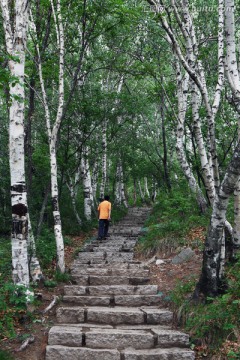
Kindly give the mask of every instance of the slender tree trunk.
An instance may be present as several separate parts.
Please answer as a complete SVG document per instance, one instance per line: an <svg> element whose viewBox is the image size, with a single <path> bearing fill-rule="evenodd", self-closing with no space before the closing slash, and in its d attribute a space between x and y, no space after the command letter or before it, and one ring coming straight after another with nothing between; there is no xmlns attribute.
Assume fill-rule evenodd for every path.
<svg viewBox="0 0 240 360"><path fill-rule="evenodd" d="M149 198L150 200L150 194L148 188L148 181L147 177L144 177L144 196L146 196L148 200Z"/></svg>
<svg viewBox="0 0 240 360"><path fill-rule="evenodd" d="M139 179L138 181L138 184L139 192L142 202L144 202L145 201L144 196L142 189L141 183Z"/></svg>
<svg viewBox="0 0 240 360"><path fill-rule="evenodd" d="M105 190L107 175L107 122L105 119L103 123L102 138L102 176L100 188L100 198L104 198Z"/></svg>
<svg viewBox="0 0 240 360"><path fill-rule="evenodd" d="M190 188L195 195L198 205L200 209L204 214L207 208L207 203L201 191L193 174L190 166L188 163L185 153L184 144L183 145L184 130L185 116L187 108L187 95L188 91L189 77L186 73L183 79L182 77L179 64L177 64L177 75L178 113L177 137L177 141L176 146L177 156L182 169L187 180Z"/></svg>
<svg viewBox="0 0 240 360"><path fill-rule="evenodd" d="M205 147L202 134L199 114L200 102L201 99L199 95L198 96L198 91L197 87L193 82L192 87L192 107L193 125L194 133L196 141L198 147L198 151L200 158L204 181L205 186L208 197L211 204L212 206L215 196L215 192L214 181L212 177L212 172L210 171L209 164Z"/></svg>
<svg viewBox="0 0 240 360"><path fill-rule="evenodd" d="M119 157L118 155L118 160L117 164L116 175L115 192L115 204L117 205L121 205L122 198L121 189L121 170Z"/></svg>
<svg viewBox="0 0 240 360"><path fill-rule="evenodd" d="M88 151L85 147L83 150L81 161L81 173L83 182L84 202L84 213L85 217L88 221L91 220L92 214L92 205L93 201L92 188L91 176L90 172L88 159L87 155Z"/></svg>
<svg viewBox="0 0 240 360"><path fill-rule="evenodd" d="M232 195L240 175L240 141L235 150L231 161L229 165L219 191L215 198L213 206L213 211L210 224L206 238L203 256L203 260L202 271L199 282L197 285L195 292L195 296L199 297L199 292L207 296L214 296L218 295L222 288L224 279L223 249L224 239L224 232L226 216L226 212L230 195Z"/></svg>
<svg viewBox="0 0 240 360"><path fill-rule="evenodd" d="M133 205L136 206L137 198L137 188L136 179L134 179L134 183L133 194Z"/></svg>
<svg viewBox="0 0 240 360"><path fill-rule="evenodd" d="M42 201L42 206L40 212L37 228L36 234L36 238L39 238L41 231L43 221L44 217L45 210L47 205L49 195L51 188L51 184L49 181L49 183L45 189L43 203Z"/></svg>
<svg viewBox="0 0 240 360"><path fill-rule="evenodd" d="M125 194L124 180L123 169L122 162L121 160L120 169L120 186L121 196L121 200L123 204L126 207L124 208L128 208L128 205L127 200Z"/></svg>
<svg viewBox="0 0 240 360"><path fill-rule="evenodd" d="M52 129L51 131L50 113L47 98L44 82L42 71L42 67L38 43L36 47L38 55L38 62L40 82L43 97L43 101L45 113L46 124L48 135L50 159L51 179L51 191L53 211L54 229L57 251L57 268L61 273L65 273L64 245L59 204L58 180L57 177L57 156L56 158L58 132L60 127L63 113L64 97L64 36L61 13L60 0L57 0L57 17L56 15L53 3L51 2L55 22L57 37L57 41L59 52L59 77L58 100L58 106L56 118ZM35 26L32 20L32 25L36 33Z"/></svg>
<svg viewBox="0 0 240 360"><path fill-rule="evenodd" d="M97 192L97 187L98 171L99 171L98 168L98 163L96 160L93 166L92 173L92 187L93 203L94 208L97 204L98 203L97 200L96 196Z"/></svg>
<svg viewBox="0 0 240 360"><path fill-rule="evenodd" d="M28 16L28 2L19 0L14 3L13 16L15 17L14 22L14 30L11 22L9 4L8 0L0 0L7 52L11 58L9 61L9 69L12 77L18 80L14 85L10 84L9 88L11 105L9 111L9 156L10 170L11 192L12 216L12 233L11 237L12 249L12 274L14 283L29 286L28 247L28 211L25 173L24 150L24 104L25 100L24 83L25 57L25 51L27 38Z"/></svg>
<svg viewBox="0 0 240 360"><path fill-rule="evenodd" d="M25 153L27 156L27 180L28 178L27 187L27 191L29 199L31 195L32 181L32 177L33 171L32 166L33 168L32 151L32 143L31 145L32 139L32 120L34 112L34 97L35 93L34 89L35 85L35 80L33 76L30 80L29 93L29 106L27 118L27 123L25 127Z"/></svg>
<svg viewBox="0 0 240 360"><path fill-rule="evenodd" d="M152 180L152 193L151 198L152 202L155 202L157 194L157 191L156 182L154 178Z"/></svg>
<svg viewBox="0 0 240 360"><path fill-rule="evenodd" d="M165 100L163 92L161 95L161 103L160 107L161 119L162 137L163 145L163 160L164 174L165 182L169 191L171 190L171 185L169 173L168 162L168 156L167 145L166 136L165 121L165 117L164 104Z"/></svg>
<svg viewBox="0 0 240 360"><path fill-rule="evenodd" d="M239 68L237 60L236 42L235 35L235 0L225 0L225 25L226 47L227 52L226 57L226 71L229 84L232 90L234 102L239 115L240 113L240 83ZM240 178L236 183L235 191L234 196L234 227L233 234L234 232L233 247L233 253L234 255L240 246ZM238 139L240 139L240 119L238 122Z"/></svg>
<svg viewBox="0 0 240 360"><path fill-rule="evenodd" d="M81 226L82 224L82 222L77 210L76 203L76 192L75 190L76 184L74 184L70 176L69 178L69 182L67 183L68 189L69 189L72 203L74 214L78 224L79 225Z"/></svg>

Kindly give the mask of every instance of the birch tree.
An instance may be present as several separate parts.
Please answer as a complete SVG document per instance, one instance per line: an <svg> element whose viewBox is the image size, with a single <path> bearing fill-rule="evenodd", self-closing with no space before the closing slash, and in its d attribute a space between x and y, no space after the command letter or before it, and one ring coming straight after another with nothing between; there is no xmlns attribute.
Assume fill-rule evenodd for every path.
<svg viewBox="0 0 240 360"><path fill-rule="evenodd" d="M237 50L235 32L236 34L235 25L235 4L234 0L225 0L225 23L226 45L226 71L229 84L232 91L234 103L238 112L238 117L240 117L240 83L239 68L237 58ZM240 180L238 179L235 189L234 196L234 236L234 253L240 246ZM238 120L238 139L240 139L240 120Z"/></svg>
<svg viewBox="0 0 240 360"><path fill-rule="evenodd" d="M29 214L28 210L25 171L24 144L24 104L25 100L24 83L25 61L25 55L27 40L29 12L28 5L28 1L16 1L10 15L9 1L1 0L1 6L5 36L6 47L9 57L8 63L10 72L14 81L9 86L10 97L9 120L9 155L11 186L12 220L12 234L11 238L12 246L12 269L13 280L15 284L22 284L28 287L30 278L29 263L31 263L30 267L33 279L35 280L42 276L40 266L36 256L34 239L29 231ZM28 251L31 246L32 250L32 257L29 257Z"/></svg>
<svg viewBox="0 0 240 360"><path fill-rule="evenodd" d="M58 134L61 123L63 113L64 99L64 35L61 11L60 0L57 3L57 13L55 10L53 2L51 2L57 38L57 44L59 52L59 64L58 107L54 125L51 127L51 118L49 106L46 91L44 77L43 79L42 65L38 43L36 45L38 57L38 64L40 83L42 92L47 132L48 136L50 158L51 178L51 191L53 211L54 227L54 232L56 241L57 253L57 268L61 273L65 273L64 245L59 204L58 186L57 159L56 152L57 154L57 142ZM35 25L32 19L31 24L36 33Z"/></svg>

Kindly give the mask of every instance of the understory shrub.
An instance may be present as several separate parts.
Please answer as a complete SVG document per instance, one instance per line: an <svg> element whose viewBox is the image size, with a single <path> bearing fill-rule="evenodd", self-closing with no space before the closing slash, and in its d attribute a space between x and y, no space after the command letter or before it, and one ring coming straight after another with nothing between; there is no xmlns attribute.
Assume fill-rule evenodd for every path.
<svg viewBox="0 0 240 360"><path fill-rule="evenodd" d="M190 333L193 343L198 344L200 343L206 345L209 353L214 354L220 350L224 355L218 359L240 359L240 345L239 347L240 334L240 257L234 265L229 265L226 274L226 278L228 286L226 293L215 298L207 298L205 303L194 305L191 299L196 283L196 279L183 283L179 283L171 294L172 299L179 323Z"/></svg>
<svg viewBox="0 0 240 360"><path fill-rule="evenodd" d="M165 251L170 252L176 249L177 247L187 245L186 234L192 229L200 226L205 228L208 221L209 214L202 215L199 210L195 199L189 191L180 189L182 190L175 191L171 193L160 193L154 206L152 213L146 222L143 229L143 233L139 241L139 251L145 253L154 253L158 251Z"/></svg>

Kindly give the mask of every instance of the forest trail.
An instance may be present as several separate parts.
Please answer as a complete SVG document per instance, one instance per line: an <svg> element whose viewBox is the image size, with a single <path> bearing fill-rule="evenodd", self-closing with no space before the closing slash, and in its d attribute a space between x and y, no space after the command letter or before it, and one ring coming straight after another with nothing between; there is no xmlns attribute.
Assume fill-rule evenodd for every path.
<svg viewBox="0 0 240 360"><path fill-rule="evenodd" d="M131 208L123 220L110 228L109 237L105 240L99 241L95 240L85 245L72 266L72 276L76 285L65 286L64 291L63 303L57 308L57 324L50 329L46 354L46 360L174 360L195 360L194 352L189 349L189 338L187 334L171 329L173 315L171 311L161 307L161 298L158 294L158 286L149 284L150 269L143 263L134 259L134 249L143 224L149 213L150 208Z"/></svg>

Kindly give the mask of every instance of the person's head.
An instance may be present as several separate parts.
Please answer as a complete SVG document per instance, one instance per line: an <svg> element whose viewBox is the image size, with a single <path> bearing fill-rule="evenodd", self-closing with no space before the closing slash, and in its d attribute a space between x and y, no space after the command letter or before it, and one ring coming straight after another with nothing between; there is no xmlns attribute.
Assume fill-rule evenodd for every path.
<svg viewBox="0 0 240 360"><path fill-rule="evenodd" d="M104 200L109 201L110 200L110 196L109 195L105 195L104 198Z"/></svg>

